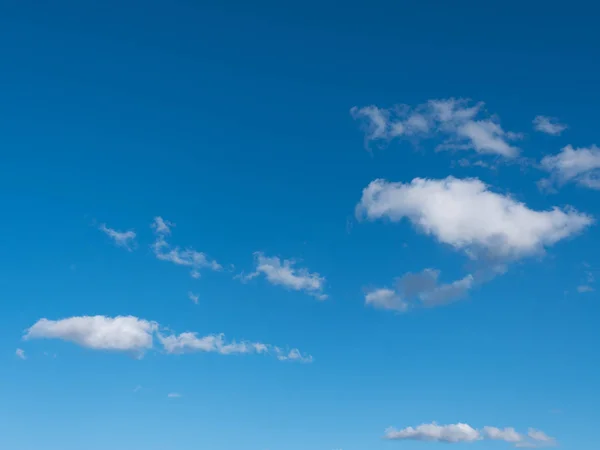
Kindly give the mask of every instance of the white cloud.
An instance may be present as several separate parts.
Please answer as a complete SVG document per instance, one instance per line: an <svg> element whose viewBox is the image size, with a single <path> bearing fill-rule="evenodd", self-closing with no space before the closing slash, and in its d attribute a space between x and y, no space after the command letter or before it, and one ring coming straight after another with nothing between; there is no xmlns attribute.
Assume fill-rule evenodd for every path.
<svg viewBox="0 0 600 450"><path fill-rule="evenodd" d="M169 398L180 398L182 397L181 394L177 393L170 393L166 396Z"/></svg>
<svg viewBox="0 0 600 450"><path fill-rule="evenodd" d="M561 134L565 130L568 128L567 125L561 123L555 118L540 115L535 117L533 121L534 129L537 131L556 136Z"/></svg>
<svg viewBox="0 0 600 450"><path fill-rule="evenodd" d="M372 182L363 190L362 197L356 208L357 217L371 220L388 219L394 223L406 218L421 232L433 236L439 241L465 252L473 258L481 257L510 259L523 257L540 252L559 241L581 231L593 222L592 217L569 208L563 209L556 207L546 211L533 210L509 196L493 192L479 179L459 179L448 177L440 180L416 178L409 183L394 183L379 179Z"/></svg>
<svg viewBox="0 0 600 450"><path fill-rule="evenodd" d="M397 105L390 109L380 108L373 105L361 108L353 107L350 112L353 118L361 122L367 144L372 141L381 141L388 142L395 138L419 139L441 136L443 142L438 149L456 149L473 150L480 154L492 154L510 158L516 157L519 153L519 149L510 143L522 137L519 133L504 131L497 118L486 113L483 101L472 105L467 99L451 99L433 100L415 107L407 105Z"/></svg>
<svg viewBox="0 0 600 450"><path fill-rule="evenodd" d="M506 442L515 443L523 441L524 437L513 428L512 427L501 429L499 428L487 426L483 428L483 433L487 439L496 440L501 440Z"/></svg>
<svg viewBox="0 0 600 450"><path fill-rule="evenodd" d="M199 296L190 291L189 293L188 291L188 297L193 303L198 304L199 298Z"/></svg>
<svg viewBox="0 0 600 450"><path fill-rule="evenodd" d="M255 271L247 275L242 275L238 276L243 281L247 281L256 277L262 274L271 284L278 285L297 291L302 291L311 295L320 300L327 300L327 295L323 293L325 278L315 272L311 273L305 268L296 268L294 260L282 260L278 257L268 257L260 252L254 253L255 265Z"/></svg>
<svg viewBox="0 0 600 450"><path fill-rule="evenodd" d="M566 145L558 154L544 157L541 162L541 168L550 173L550 177L541 181L539 186L544 187L552 186L554 184L561 185L572 182L584 187L592 189L600 190L600 148L595 145L589 147L579 148L575 148L570 145Z"/></svg>
<svg viewBox="0 0 600 450"><path fill-rule="evenodd" d="M284 350L274 345L247 341L226 341L223 334L213 334L201 336L193 332L185 332L180 334L163 335L158 323L145 320L132 316L118 316L114 318L103 316L81 316L55 321L42 318L25 332L24 339L58 339L75 343L81 346L98 350L109 350L134 352L141 355L143 352L154 348L154 335L167 354L177 354L193 352L210 352L224 355L241 354L270 354L281 360L304 362L312 362L312 356L301 353L298 349Z"/></svg>
<svg viewBox="0 0 600 450"><path fill-rule="evenodd" d="M159 216L156 216L153 221L151 227L155 232L155 233L163 235L167 235L171 234L171 228L175 226L175 224L166 220Z"/></svg>
<svg viewBox="0 0 600 450"><path fill-rule="evenodd" d="M397 280L397 285L396 289L382 288L371 290L365 295L365 304L380 309L393 310L403 312L415 307L433 307L446 304L464 297L474 285L475 277L470 274L449 284L440 284L438 280L440 271L433 269L426 269L419 273L408 273Z"/></svg>
<svg viewBox="0 0 600 450"><path fill-rule="evenodd" d="M15 353L17 357L23 360L27 359L25 352L23 349L17 348Z"/></svg>
<svg viewBox="0 0 600 450"><path fill-rule="evenodd" d="M484 440L492 440L503 441L518 447L525 447L536 448L556 445L556 440L548 436L541 431L530 428L527 435L519 433L513 428L506 428L502 429L495 427L486 426L479 430L465 423L461 423L445 425L439 425L435 423L423 424L416 427L409 427L398 430L392 427L387 429L385 433L385 438L392 440L412 440L436 442L451 443L455 443L472 442Z"/></svg>
<svg viewBox="0 0 600 450"><path fill-rule="evenodd" d="M594 288L592 286L588 285L580 285L576 288L579 293L583 293L592 292L594 291Z"/></svg>
<svg viewBox="0 0 600 450"><path fill-rule="evenodd" d="M297 349L293 349L285 351L278 347L273 345L256 342L242 341L238 342L234 341L227 342L223 334L215 334L198 337L198 333L188 332L177 335L162 336L160 333L158 337L166 352L172 354L178 354L194 352L199 352L216 353L224 355L243 354L272 354L282 361L286 360L302 362L312 362L312 356L303 354Z"/></svg>
<svg viewBox="0 0 600 450"><path fill-rule="evenodd" d="M122 247L128 250L128 251L132 251L133 247L135 243L136 233L132 230L127 231L123 232L107 227L106 224L101 224L98 229L103 232L109 236L114 242L116 246Z"/></svg>
<svg viewBox="0 0 600 450"><path fill-rule="evenodd" d="M481 439L481 433L467 424L461 423L446 425L437 425L435 422L430 424L423 424L416 427L409 427L399 430L392 428L386 429L385 438L392 440L408 440L431 441L450 443L467 442L473 442Z"/></svg>
<svg viewBox="0 0 600 450"><path fill-rule="evenodd" d="M171 228L176 225L158 216L154 218L151 228L155 231L156 238L151 247L157 259L170 262L174 264L191 268L190 274L194 278L199 278L201 269L207 268L216 271L222 270L222 266L214 260L211 260L205 253L197 251L191 248L181 249L180 247L170 245L166 240L166 236L171 233Z"/></svg>
<svg viewBox="0 0 600 450"><path fill-rule="evenodd" d="M24 339L58 339L75 343L81 346L101 350L142 352L153 347L153 333L157 328L157 324L131 316L118 316L114 318L99 315L89 316L73 317L55 321L42 318L26 331Z"/></svg>
<svg viewBox="0 0 600 450"><path fill-rule="evenodd" d="M292 349L288 351L284 351L278 347L272 347L272 350L280 361L290 361L294 362L311 363L313 360L313 356L309 355L302 354L298 349Z"/></svg>

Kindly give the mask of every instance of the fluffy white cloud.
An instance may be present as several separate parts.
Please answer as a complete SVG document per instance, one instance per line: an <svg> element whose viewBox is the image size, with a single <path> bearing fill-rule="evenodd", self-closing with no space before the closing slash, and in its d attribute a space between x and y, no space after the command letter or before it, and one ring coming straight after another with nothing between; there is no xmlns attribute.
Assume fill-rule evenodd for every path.
<svg viewBox="0 0 600 450"><path fill-rule="evenodd" d="M535 117L533 121L534 129L537 131L556 136L561 134L565 130L568 128L567 125L561 123L555 118L540 115Z"/></svg>
<svg viewBox="0 0 600 450"><path fill-rule="evenodd" d="M433 269L426 269L419 273L408 273L397 280L397 285L395 289L381 288L368 291L365 296L365 303L376 308L403 312L418 306L433 307L446 304L464 297L473 286L476 278L470 274L449 284L440 284L438 280L440 271Z"/></svg>
<svg viewBox="0 0 600 450"><path fill-rule="evenodd" d="M23 349L17 348L15 353L17 357L23 360L27 359L26 354L25 356L25 352Z"/></svg>
<svg viewBox="0 0 600 450"><path fill-rule="evenodd" d="M135 243L136 233L132 230L130 230L123 232L107 227L106 224L101 224L98 229L103 232L111 238L117 246L122 247L128 250L128 251L132 251L133 247Z"/></svg>
<svg viewBox="0 0 600 450"><path fill-rule="evenodd" d="M171 228L175 226L174 224L165 220L161 217L155 217L151 227L154 231L156 236L155 242L151 246L152 249L157 259L170 262L174 264L189 267L193 278L199 278L201 269L207 268L216 271L222 270L222 266L214 260L209 259L205 253L197 251L191 248L181 249L180 247L170 245L166 240L166 236L171 233Z"/></svg>
<svg viewBox="0 0 600 450"><path fill-rule="evenodd" d="M34 339L38 338L53 339L59 339L72 342L84 347L95 349L140 352L152 348L153 344L153 333L157 328L157 324L131 316L118 316L114 318L98 315L96 316L88 316L74 317L58 320L41 319L26 331L24 339Z"/></svg>
<svg viewBox="0 0 600 450"><path fill-rule="evenodd" d="M406 218L419 230L434 237L439 241L466 252L472 257L517 258L540 252L545 248L584 229L593 222L591 217L572 209L562 209L555 207L546 211L536 211L508 196L491 191L484 183L477 179L459 179L448 177L440 180L416 178L409 183L395 183L379 179L372 182L363 190L362 197L356 208L357 217L371 220L386 219L396 222Z"/></svg>
<svg viewBox="0 0 600 450"><path fill-rule="evenodd" d="M473 150L480 154L492 154L510 158L516 157L519 153L519 149L510 143L520 138L521 134L505 131L501 126L497 118L486 113L483 101L473 105L467 100L450 98L441 100L431 100L415 107L407 105L397 105L390 109L380 108L372 105L360 108L354 106L350 111L352 116L361 122L367 143L371 141L389 141L395 138L415 139L441 136L443 142L438 149L456 149Z"/></svg>
<svg viewBox="0 0 600 450"><path fill-rule="evenodd" d="M550 173L550 177L541 181L540 185L543 187L548 187L554 184L562 185L566 183L573 182L581 186L593 189L600 189L600 148L595 145L589 147L579 148L574 148L570 145L566 145L558 154L544 157L541 162L541 168Z"/></svg>
<svg viewBox="0 0 600 450"><path fill-rule="evenodd" d="M541 431L530 428L527 435L519 433L513 428L506 428L502 429L495 427L486 426L479 430L465 423L461 423L445 425L439 425L434 422L430 424L423 424L416 427L409 427L398 430L394 428L387 429L385 433L386 438L392 440L415 440L450 443L473 442L483 440L492 440L503 441L512 444L517 447L525 447L536 448L556 445L556 440L548 436Z"/></svg>
<svg viewBox="0 0 600 450"><path fill-rule="evenodd" d="M213 334L201 336L193 332L186 332L179 334L163 335L158 323L145 320L132 316L118 316L113 318L104 316L81 316L54 321L42 318L26 331L23 339L58 339L71 342L87 348L102 350L131 351L140 354L154 347L155 335L164 350L168 354L173 354L195 352L210 352L224 355L239 354L270 354L281 360L304 362L312 362L312 356L301 353L298 349L284 350L274 345L247 341L226 341L223 334Z"/></svg>
<svg viewBox="0 0 600 450"><path fill-rule="evenodd" d="M259 251L254 254L255 262L255 271L247 275L240 275L241 281L247 281L262 274L271 284L283 286L293 290L305 292L321 300L327 299L327 295L323 293L325 278L314 272L312 273L305 268L296 268L293 260L282 260L278 257L268 257Z"/></svg>

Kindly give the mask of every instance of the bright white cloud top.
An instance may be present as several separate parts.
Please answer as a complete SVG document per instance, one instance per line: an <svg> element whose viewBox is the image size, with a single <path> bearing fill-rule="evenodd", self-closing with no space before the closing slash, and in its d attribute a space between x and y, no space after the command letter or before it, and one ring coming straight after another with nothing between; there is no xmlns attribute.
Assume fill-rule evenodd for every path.
<svg viewBox="0 0 600 450"><path fill-rule="evenodd" d="M41 319L27 330L24 336L24 340L40 339L56 339L71 342L80 346L96 350L120 351L141 354L154 348L155 336L166 354L171 354L197 352L216 353L224 355L241 354L270 354L280 360L286 360L302 362L312 362L312 356L304 354L297 349L285 350L277 346L256 342L242 341L238 342L232 341L228 342L223 334L213 334L205 336L200 336L193 332L185 332L178 335L163 335L157 322L149 321L132 316L124 316L110 317L98 315L88 316L72 317L60 320Z"/></svg>
<svg viewBox="0 0 600 450"><path fill-rule="evenodd" d="M512 143L520 138L521 134L504 130L496 116L490 115L485 111L483 102L473 104L465 99L450 99L432 100L415 107L402 104L389 108L381 108L373 105L364 107L353 107L350 112L355 119L361 121L367 143L374 141L388 142L396 138L411 139L424 139L437 136L442 138L443 142L437 149L472 150L480 154L496 155L508 158L513 158L519 155L519 148Z"/></svg>
<svg viewBox="0 0 600 450"><path fill-rule="evenodd" d="M412 440L432 442L451 443L469 443L477 441L488 440L504 441L517 447L537 448L555 446L557 443L555 439L546 435L544 432L530 428L527 434L518 433L514 428L501 428L486 426L481 429L474 428L468 424L462 423L443 425L439 425L435 423L424 424L414 427L409 427L399 430L392 427L387 429L385 433L385 438L391 440Z"/></svg>
<svg viewBox="0 0 600 450"><path fill-rule="evenodd" d="M487 185L477 179L458 179L451 176L441 180L416 178L409 183L391 182L379 179L372 182L363 190L362 197L356 209L357 217L371 220L386 219L396 222L406 218L420 231L435 238L440 242L466 252L473 257L483 254L497 258L518 258L538 253L559 241L576 234L592 224L593 218L570 208L563 209L556 207L546 211L536 211L509 196L491 191Z"/></svg>

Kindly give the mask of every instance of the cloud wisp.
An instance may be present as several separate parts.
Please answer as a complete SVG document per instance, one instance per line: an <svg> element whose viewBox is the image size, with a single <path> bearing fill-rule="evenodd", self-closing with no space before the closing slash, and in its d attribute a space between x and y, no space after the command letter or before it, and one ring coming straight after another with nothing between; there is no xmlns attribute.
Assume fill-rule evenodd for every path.
<svg viewBox="0 0 600 450"><path fill-rule="evenodd" d="M559 135L568 128L567 125L560 123L556 118L540 115L539 115L534 118L533 123L534 129L537 131L554 136L558 136Z"/></svg>
<svg viewBox="0 0 600 450"><path fill-rule="evenodd" d="M106 224L99 224L101 225L97 228L104 233L112 239L116 246L124 248L129 251L132 251L135 245L136 233L132 230L124 231L120 231L107 227Z"/></svg>
<svg viewBox="0 0 600 450"><path fill-rule="evenodd" d="M255 271L247 275L241 274L236 277L246 282L261 275L263 275L268 282L274 285L279 285L291 290L304 292L320 300L324 300L329 297L324 293L325 278L315 272L311 272L305 268L298 268L295 261L286 259L282 260L278 257L270 257L266 256L261 252L254 252Z"/></svg>
<svg viewBox="0 0 600 450"><path fill-rule="evenodd" d="M507 158L516 158L521 150L512 143L521 138L521 134L504 130L496 116L488 114L485 110L483 102L473 104L466 99L447 98L449 99L431 100L415 107L402 104L389 108L381 108L374 105L363 107L353 107L350 111L353 118L359 121L364 132L367 148L371 142L387 143L394 139L418 140L435 137L442 138L442 143L438 146L438 150L452 149L461 150L472 150L479 154L495 155Z"/></svg>
<svg viewBox="0 0 600 450"><path fill-rule="evenodd" d="M171 229L176 225L157 215L154 219L151 225L155 235L155 240L151 247L153 252L157 259L190 268L190 273L193 278L199 278L201 269L209 269L214 271L218 271L222 270L222 266L216 261L209 258L205 253L197 251L192 248L187 248L183 249L177 246L173 246L167 242L167 238L171 233Z"/></svg>
<svg viewBox="0 0 600 450"><path fill-rule="evenodd" d="M562 186L568 183L574 183L582 187L596 190L600 190L600 148L594 145L588 147L576 148L570 145L566 145L558 154L544 157L541 161L540 165L541 169L549 173L549 177L541 180L538 184L541 188L552 190L553 186Z"/></svg>
<svg viewBox="0 0 600 450"><path fill-rule="evenodd" d="M513 427L501 428L486 426L481 429L477 429L465 423L441 425L434 422L427 424L422 424L418 426L399 429L393 427L386 429L384 437L389 440L411 440L431 442L437 442L449 444L464 443L469 443L486 440L501 441L508 443L521 448L534 448L551 447L557 445L556 439L550 437L543 432L532 428L525 434L517 432Z"/></svg>
<svg viewBox="0 0 600 450"><path fill-rule="evenodd" d="M297 349L285 350L274 345L247 341L226 341L224 334L213 334L201 336L193 332L185 332L178 335L164 333L158 323L131 316L110 317L98 315L73 317L57 320L40 319L26 331L23 340L42 339L56 339L70 342L89 349L125 352L141 356L146 352L155 348L155 340L159 343L162 350L167 354L178 354L196 352L215 353L223 355L260 354L269 354L283 361L312 362L312 356L304 354Z"/></svg>

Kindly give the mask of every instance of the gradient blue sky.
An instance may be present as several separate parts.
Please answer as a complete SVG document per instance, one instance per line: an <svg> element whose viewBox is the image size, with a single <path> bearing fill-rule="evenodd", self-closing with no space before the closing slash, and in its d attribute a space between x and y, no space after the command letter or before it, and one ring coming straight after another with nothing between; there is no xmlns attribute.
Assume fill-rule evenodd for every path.
<svg viewBox="0 0 600 450"><path fill-rule="evenodd" d="M600 161L597 106L600 102L597 12L590 3L423 1L318 2L60 1L0 1L0 176L1 222L0 447L13 450L177 449L322 450L434 449L457 434L442 425L469 424L478 440L451 444L489 450L523 444L590 450L597 448L600 307L593 283L598 274L599 231L592 221L600 215L596 179ZM434 215L449 199L430 205L431 194L418 197L400 221L354 213L366 187L377 178L391 182L385 188L411 189L419 176L444 193L443 179L447 184L485 182L483 201L522 201L528 210L541 212L556 206L590 221L552 241L544 224L531 231L531 217L506 213L501 223L476 202L447 212L465 216L455 240L440 238L448 221ZM492 148L435 150L442 143L474 146L456 138L463 123L431 124L425 136L391 136L391 126L413 113L397 116L393 105L408 105L431 116L430 100L469 99L456 108L485 102L477 119L515 133L498 138L519 150L519 157L497 156ZM491 265L480 249L507 272L478 282L451 303L425 308L423 298L403 298L401 276L430 268L440 271L439 282L445 285ZM131 316L160 324L143 336L154 342L144 353L109 349L114 326L101 338L83 317L99 315L108 323L116 316ZM159 340L169 334L180 343L182 332L196 332L199 337L223 332L227 340L264 343L270 347L261 354L223 354L223 349L177 352ZM164 250L192 248L219 262L223 269L200 268L198 279ZM498 257L511 239L486 245L471 240L486 224L515 239L510 258ZM367 294L390 288L394 302L418 305L403 313L366 300ZM516 428L518 442L493 441L483 427ZM569 128L535 131L536 116L550 117ZM379 135L364 107L374 105L386 128ZM168 236L150 228L155 216L175 224ZM100 229L136 233L124 246ZM273 259L288 260L295 272L286 278ZM529 428L545 432L553 441L526 437ZM293 348L312 361L282 359ZM434 221L437 231L426 232L417 220ZM396 427L398 440L384 439L387 427ZM520 241L530 230L533 246ZM456 242L470 242L469 255ZM441 427L407 429L435 422ZM126 346L130 335L113 337Z"/></svg>

